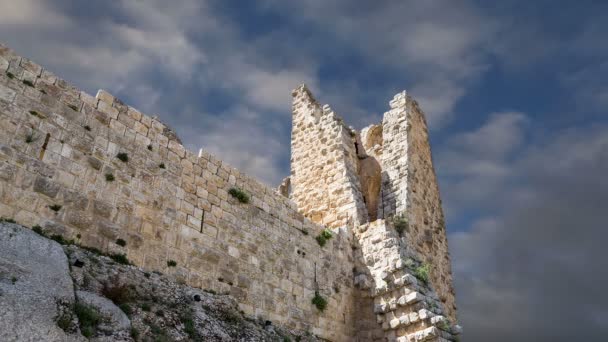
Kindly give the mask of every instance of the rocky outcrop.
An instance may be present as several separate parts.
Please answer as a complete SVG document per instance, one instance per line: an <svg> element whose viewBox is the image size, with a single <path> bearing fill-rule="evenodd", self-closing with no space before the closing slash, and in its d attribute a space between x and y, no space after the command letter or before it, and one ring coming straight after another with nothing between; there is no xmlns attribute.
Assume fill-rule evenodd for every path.
<svg viewBox="0 0 608 342"><path fill-rule="evenodd" d="M56 320L66 308L72 306L75 300L72 279L70 276L67 258L61 246L57 243L40 236L32 231L12 223L0 223L0 341L72 341L83 340L78 336L72 336L63 331L57 324Z"/></svg>
<svg viewBox="0 0 608 342"><path fill-rule="evenodd" d="M190 287L158 272L148 273L137 267L125 264L126 260L107 257L95 249L87 250L75 245L62 245L45 237L43 232L37 229L42 235L16 224L0 222L0 341L87 341L164 341L318 341L315 337L309 334L298 336L277 326L273 322L256 320L245 316L238 308L237 302L233 297ZM65 243L64 239L55 234L52 239Z"/></svg>

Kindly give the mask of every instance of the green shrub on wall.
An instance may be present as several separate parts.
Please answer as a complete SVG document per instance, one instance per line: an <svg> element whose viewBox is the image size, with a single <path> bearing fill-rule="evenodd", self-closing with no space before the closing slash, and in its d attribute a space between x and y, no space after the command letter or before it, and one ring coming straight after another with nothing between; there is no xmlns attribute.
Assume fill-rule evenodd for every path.
<svg viewBox="0 0 608 342"><path fill-rule="evenodd" d="M318 291L315 291L315 295L311 301L314 306L320 311L324 311L326 309L327 305L327 300L323 297L320 295Z"/></svg>
<svg viewBox="0 0 608 342"><path fill-rule="evenodd" d="M127 153L121 152L117 154L116 157L123 162L128 162L129 158Z"/></svg>
<svg viewBox="0 0 608 342"><path fill-rule="evenodd" d="M425 283L428 283L430 270L430 265L428 264L423 264L416 268L415 268L413 272L415 277Z"/></svg>
<svg viewBox="0 0 608 342"><path fill-rule="evenodd" d="M315 238L320 246L323 247L329 239L331 239L333 236L332 232L328 229L325 229Z"/></svg>
<svg viewBox="0 0 608 342"><path fill-rule="evenodd" d="M399 215L395 216L392 221L396 231L401 235L410 228L409 227L409 226L407 218L404 213Z"/></svg>
<svg viewBox="0 0 608 342"><path fill-rule="evenodd" d="M238 188L233 188L229 189L228 193L242 203L249 203L250 197L249 199L249 195L242 190Z"/></svg>

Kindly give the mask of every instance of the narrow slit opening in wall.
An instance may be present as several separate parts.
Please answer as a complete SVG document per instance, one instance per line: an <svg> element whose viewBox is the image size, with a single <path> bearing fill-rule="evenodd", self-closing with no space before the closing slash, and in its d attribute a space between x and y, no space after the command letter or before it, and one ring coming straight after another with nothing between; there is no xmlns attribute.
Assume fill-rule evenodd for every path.
<svg viewBox="0 0 608 342"><path fill-rule="evenodd" d="M40 152L39 159L42 160L44 156L45 152L47 148L50 137L50 133L47 133L45 139L44 143L43 144Z"/></svg>
<svg viewBox="0 0 608 342"><path fill-rule="evenodd" d="M200 230L201 234L203 232L204 220L205 216L205 212L203 209L202 212L201 223Z"/></svg>

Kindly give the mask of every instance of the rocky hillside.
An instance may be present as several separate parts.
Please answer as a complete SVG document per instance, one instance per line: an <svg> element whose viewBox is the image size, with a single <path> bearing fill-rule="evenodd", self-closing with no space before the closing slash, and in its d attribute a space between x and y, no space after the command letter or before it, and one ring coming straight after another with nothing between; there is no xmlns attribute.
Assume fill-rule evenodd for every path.
<svg viewBox="0 0 608 342"><path fill-rule="evenodd" d="M271 321L261 321L244 317L233 298L229 296L207 292L181 284L160 273L150 273L128 264L128 260L122 255L105 256L98 250L81 248L57 235L48 236L36 226L33 230L5 221L0 223L0 341L244 341L317 341L314 337L307 334L298 336L273 325Z"/></svg>

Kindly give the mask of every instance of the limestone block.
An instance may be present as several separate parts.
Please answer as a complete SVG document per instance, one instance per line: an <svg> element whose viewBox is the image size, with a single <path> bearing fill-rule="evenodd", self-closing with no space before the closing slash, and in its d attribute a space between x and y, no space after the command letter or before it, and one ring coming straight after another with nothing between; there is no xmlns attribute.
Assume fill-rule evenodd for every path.
<svg viewBox="0 0 608 342"><path fill-rule="evenodd" d="M8 69L9 65L9 61L8 61L5 59L0 57L0 72L4 72Z"/></svg>
<svg viewBox="0 0 608 342"><path fill-rule="evenodd" d="M96 97L97 99L107 104L111 105L114 101L114 96L107 92L107 91L101 89L97 91Z"/></svg>
<svg viewBox="0 0 608 342"><path fill-rule="evenodd" d="M52 182L44 177L38 176L35 181L33 191L43 194L51 198L55 198L60 190L60 186L57 184Z"/></svg>
<svg viewBox="0 0 608 342"><path fill-rule="evenodd" d="M113 107L112 107L111 103L109 103L105 101L99 101L98 105L97 107L100 112L107 114L110 118L115 119L117 119L119 113L117 109Z"/></svg>
<svg viewBox="0 0 608 342"><path fill-rule="evenodd" d="M396 329L400 324L400 319L396 318L390 320L389 325L391 329Z"/></svg>
<svg viewBox="0 0 608 342"><path fill-rule="evenodd" d="M9 88L2 84L0 84L0 100L2 100L10 103L11 102L15 99L16 95L16 91L13 91L15 90Z"/></svg>

